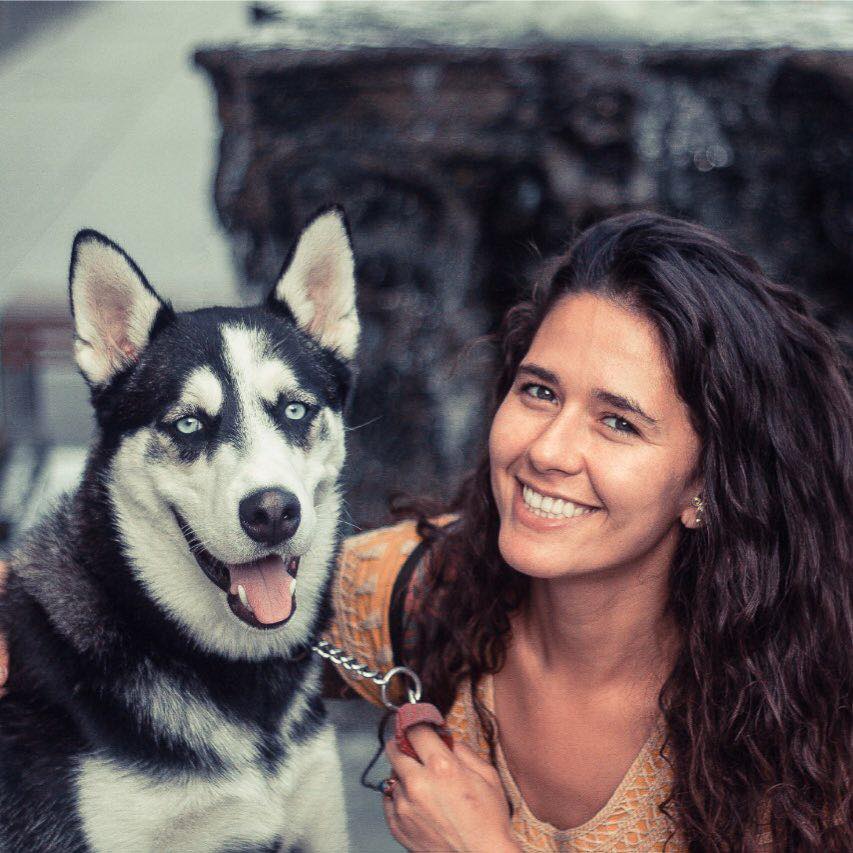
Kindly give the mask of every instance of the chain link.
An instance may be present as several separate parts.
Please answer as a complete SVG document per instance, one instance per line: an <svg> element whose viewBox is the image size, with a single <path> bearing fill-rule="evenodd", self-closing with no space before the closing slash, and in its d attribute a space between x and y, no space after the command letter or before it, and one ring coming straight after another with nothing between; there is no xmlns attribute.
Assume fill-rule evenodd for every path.
<svg viewBox="0 0 853 853"><path fill-rule="evenodd" d="M396 666L384 673L369 669L366 664L358 662L356 658L346 654L342 649L333 646L325 640L320 640L310 648L323 659L330 660L350 673L357 678L369 679L381 689L381 701L390 710L395 711L399 708L388 698L388 685L394 676L402 676L409 679L412 684L406 690L409 702L416 703L420 700L422 693L422 686L417 673L405 666Z"/></svg>
<svg viewBox="0 0 853 853"><path fill-rule="evenodd" d="M341 649L333 646L325 640L321 640L310 648L322 658L330 660L358 678L369 679L378 686L382 687L386 682L386 676L378 671L369 669L365 663L359 663L357 659L347 654Z"/></svg>

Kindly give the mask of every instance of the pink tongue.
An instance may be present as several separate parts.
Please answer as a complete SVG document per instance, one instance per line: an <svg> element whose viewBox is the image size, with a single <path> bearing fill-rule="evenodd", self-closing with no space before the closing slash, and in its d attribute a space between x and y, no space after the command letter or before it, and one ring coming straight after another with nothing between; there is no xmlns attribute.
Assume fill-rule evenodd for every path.
<svg viewBox="0 0 853 853"><path fill-rule="evenodd" d="M276 554L250 563L229 565L230 577L230 593L238 596L238 586L243 585L247 599L256 619L263 624L271 624L282 621L290 616L293 608L293 598L291 593L292 577L287 573L284 561Z"/></svg>

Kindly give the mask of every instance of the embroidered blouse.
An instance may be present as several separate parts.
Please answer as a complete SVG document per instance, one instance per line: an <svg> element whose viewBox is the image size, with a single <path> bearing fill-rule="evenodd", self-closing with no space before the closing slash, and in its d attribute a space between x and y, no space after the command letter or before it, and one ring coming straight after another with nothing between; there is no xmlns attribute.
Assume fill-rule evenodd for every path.
<svg viewBox="0 0 853 853"><path fill-rule="evenodd" d="M589 853L593 851L662 851L671 833L671 825L658 808L667 795L671 781L670 769L660 754L663 732L657 728L648 739L610 799L598 813L578 827L561 830L539 819L531 812L510 772L498 738L495 749L497 769L513 812L512 829L523 850ZM336 617L326 639L375 669L386 670L393 665L391 603L398 574L420 542L414 521L406 522L353 536L344 542L332 596ZM485 760L489 760L487 742L473 705L470 686L463 684L447 717L447 723L456 738L461 738ZM379 689L371 682L357 679L342 671L342 676L357 693L372 703L380 704ZM478 697L487 709L494 712L493 677L487 676L477 685ZM413 605L411 597L425 568L422 559L414 566L404 611ZM666 846L667 852L686 849L675 835Z"/></svg>

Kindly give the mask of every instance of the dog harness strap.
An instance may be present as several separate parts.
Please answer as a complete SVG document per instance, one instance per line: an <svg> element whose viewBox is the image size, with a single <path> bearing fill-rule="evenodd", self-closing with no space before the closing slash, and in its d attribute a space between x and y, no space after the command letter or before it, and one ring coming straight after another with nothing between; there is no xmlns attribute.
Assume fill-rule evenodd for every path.
<svg viewBox="0 0 853 853"><path fill-rule="evenodd" d="M421 540L408 557L399 571L393 585L389 606L388 623L394 666L403 664L403 648L407 614L405 610L406 600L413 576L427 549L427 540Z"/></svg>

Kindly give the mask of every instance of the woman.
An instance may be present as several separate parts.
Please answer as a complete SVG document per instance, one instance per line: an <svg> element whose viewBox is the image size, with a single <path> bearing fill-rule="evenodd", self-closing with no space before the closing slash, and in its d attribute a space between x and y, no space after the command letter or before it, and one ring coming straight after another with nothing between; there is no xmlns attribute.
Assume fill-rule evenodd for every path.
<svg viewBox="0 0 853 853"><path fill-rule="evenodd" d="M415 668L456 737L452 753L428 725L409 732L418 761L387 745L394 774L383 803L392 834L412 850L644 850L853 849L850 819L852 617L850 596L851 432L853 410L840 352L793 292L766 281L755 263L700 227L645 213L607 220L586 231L503 323L495 411L487 453L446 517L411 521L349 539L342 552L331 641L381 670L396 660ZM377 700L369 683L352 681L360 694Z"/></svg>
<svg viewBox="0 0 853 853"><path fill-rule="evenodd" d="M357 536L343 550L332 641L382 669L394 658L420 672L427 696L445 711L458 743L452 754L426 725L410 732L420 763L387 746L395 776L384 803L391 832L407 848L418 850L591 849L852 850L850 800L851 732L851 474L853 409L841 354L795 293L768 281L754 262L698 226L650 214L629 214L592 226L553 265L529 298L509 312L500 335L502 358L488 452L452 507L456 520L421 521ZM376 696L362 681L352 683L365 697Z"/></svg>

